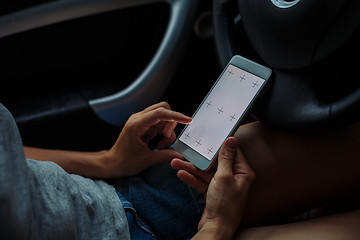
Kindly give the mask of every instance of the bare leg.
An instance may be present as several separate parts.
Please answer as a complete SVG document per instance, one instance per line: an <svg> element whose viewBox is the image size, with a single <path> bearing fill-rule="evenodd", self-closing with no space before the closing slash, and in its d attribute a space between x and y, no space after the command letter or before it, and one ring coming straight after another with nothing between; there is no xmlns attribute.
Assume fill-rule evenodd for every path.
<svg viewBox="0 0 360 240"><path fill-rule="evenodd" d="M241 230L235 235L234 239L239 240L290 240L306 240L310 239L327 240L339 240L337 239L355 240L360 239L360 230L359 226L360 222L360 210L350 212L321 217L306 221L289 224L279 225L264 227L259 227Z"/></svg>
<svg viewBox="0 0 360 240"><path fill-rule="evenodd" d="M255 172L257 177L254 188L250 194L243 220L244 226L251 226L272 223L298 213L307 209L357 193L360 185L360 123L333 133L308 135L302 134L290 134L274 131L257 122L240 127L235 135L238 139L240 147L244 153L247 160Z"/></svg>

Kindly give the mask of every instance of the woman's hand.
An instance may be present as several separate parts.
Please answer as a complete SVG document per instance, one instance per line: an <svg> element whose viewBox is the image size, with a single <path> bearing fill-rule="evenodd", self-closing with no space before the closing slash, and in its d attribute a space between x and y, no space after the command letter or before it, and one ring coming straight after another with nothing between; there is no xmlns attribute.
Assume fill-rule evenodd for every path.
<svg viewBox="0 0 360 240"><path fill-rule="evenodd" d="M199 232L194 239L205 237L212 239L209 237L216 235L218 239L231 239L240 223L243 210L245 206L248 192L252 183L255 178L255 174L247 163L237 144L236 138L229 138L224 143L219 153L218 160L218 167L216 172L205 172L201 171L190 164L179 159L173 160L172 165L174 168L179 170L178 177L186 183L206 196L206 206L199 224Z"/></svg>
<svg viewBox="0 0 360 240"><path fill-rule="evenodd" d="M137 174L149 167L156 164L169 162L174 158L183 158L180 154L175 151L168 149L175 140L176 136L174 130L178 122L185 124L189 124L193 119L177 112L171 111L169 104L162 102L149 107L143 111L132 115L126 123L116 142L112 148L104 154L102 161L102 175L109 178L128 176ZM164 136L158 145L158 151L152 151L147 145L150 140L160 134Z"/></svg>

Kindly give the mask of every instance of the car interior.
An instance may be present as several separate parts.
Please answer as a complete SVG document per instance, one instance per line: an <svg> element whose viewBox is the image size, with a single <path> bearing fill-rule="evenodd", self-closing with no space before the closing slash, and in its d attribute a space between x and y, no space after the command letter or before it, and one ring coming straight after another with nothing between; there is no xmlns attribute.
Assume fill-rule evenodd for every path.
<svg viewBox="0 0 360 240"><path fill-rule="evenodd" d="M192 115L230 58L237 54L272 68L274 73L266 89L251 111L247 121L259 120L272 127L289 132L317 132L330 131L359 121L360 93L357 65L360 47L359 48L360 1L342 0L338 1L282 0L253 1L235 0L91 0L84 1L74 0L28 0L22 1L2 1L0 11L0 29L1 75L0 102L10 110L16 119L25 145L48 148L83 150L94 150L107 148L111 146L129 116L156 102L167 101L174 110Z"/></svg>
<svg viewBox="0 0 360 240"><path fill-rule="evenodd" d="M131 115L158 101L166 100L177 110L191 114L209 88L219 72L213 44L211 37L199 37L194 30L194 23L199 14L210 12L212 4L207 1L167 1L70 1L10 1L2 3L0 26L2 61L2 78L6 86L0 89L0 102L12 112L20 129L24 144L39 147L84 150L93 150L107 148L114 142L127 118ZM188 99L182 98L179 89L187 92ZM206 70L199 74L201 68ZM197 92L198 87L202 88Z"/></svg>
<svg viewBox="0 0 360 240"><path fill-rule="evenodd" d="M258 120L269 127L283 132L308 134L330 132L357 123L360 119L360 88L358 60L360 53L360 1L351 0L174 0L6 0L0 2L0 58L1 74L0 101L12 114L17 122L24 145L43 148L88 151L108 149L112 146L129 116L155 103L162 101L168 102L172 109L190 116L194 113L232 56L240 55L272 69L273 73L264 90L251 109L244 123ZM176 129L178 134L182 130L181 126Z"/></svg>

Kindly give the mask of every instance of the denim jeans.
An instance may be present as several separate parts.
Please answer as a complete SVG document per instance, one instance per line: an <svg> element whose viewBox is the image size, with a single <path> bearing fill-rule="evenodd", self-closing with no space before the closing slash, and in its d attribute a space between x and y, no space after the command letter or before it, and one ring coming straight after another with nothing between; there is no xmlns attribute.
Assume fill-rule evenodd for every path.
<svg viewBox="0 0 360 240"><path fill-rule="evenodd" d="M161 164L148 169L139 175L119 180L115 183L113 183L123 204L128 220L131 239L186 239L192 237L197 231L197 227L204 208L204 203L203 196L180 181L176 175L176 171L171 168L169 164Z"/></svg>

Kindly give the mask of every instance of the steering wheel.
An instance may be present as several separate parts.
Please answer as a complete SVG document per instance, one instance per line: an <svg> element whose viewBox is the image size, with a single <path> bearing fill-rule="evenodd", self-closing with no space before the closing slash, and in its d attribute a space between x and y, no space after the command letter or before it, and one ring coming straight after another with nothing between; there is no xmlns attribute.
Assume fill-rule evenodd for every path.
<svg viewBox="0 0 360 240"><path fill-rule="evenodd" d="M166 32L157 51L148 65L138 77L125 89L113 95L89 101L89 104L100 117L105 121L114 125L123 125L132 113L137 112L158 101L163 94L173 75L179 63L191 31L192 22L195 16L198 0L144 0L140 1L126 0L122 0L128 4L137 5L160 2L167 2L170 7L170 17Z"/></svg>
<svg viewBox="0 0 360 240"><path fill-rule="evenodd" d="M213 14L215 39L218 56L221 65L225 66L231 57L236 54L242 55L266 65L274 69L272 79L260 98L251 110L251 114L256 118L272 127L288 131L327 131L342 127L360 121L360 80L358 67L356 62L360 52L360 14L360 1L344 0L335 1L329 0L251 0L213 0Z"/></svg>

